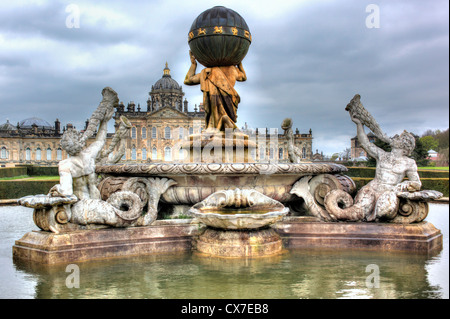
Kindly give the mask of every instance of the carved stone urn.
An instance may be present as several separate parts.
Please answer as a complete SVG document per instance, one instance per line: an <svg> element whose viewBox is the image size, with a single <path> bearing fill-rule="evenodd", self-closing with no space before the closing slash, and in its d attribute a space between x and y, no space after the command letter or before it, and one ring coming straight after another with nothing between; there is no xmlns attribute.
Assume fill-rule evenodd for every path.
<svg viewBox="0 0 450 319"><path fill-rule="evenodd" d="M282 251L282 242L280 236L269 226L281 220L290 211L283 204L254 190L242 190L237 188L228 190L218 191L192 207L189 212L200 221L208 226L204 233L199 236L196 243L197 251L204 254L221 257L258 257L277 254Z"/></svg>

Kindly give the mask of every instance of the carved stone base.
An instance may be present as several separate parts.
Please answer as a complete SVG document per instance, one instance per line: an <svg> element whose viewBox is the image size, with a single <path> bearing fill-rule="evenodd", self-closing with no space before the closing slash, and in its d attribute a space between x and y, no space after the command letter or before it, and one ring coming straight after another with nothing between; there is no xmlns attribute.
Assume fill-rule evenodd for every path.
<svg viewBox="0 0 450 319"><path fill-rule="evenodd" d="M272 227L282 236L284 247L287 249L294 248L299 249L306 248L317 249L321 248L332 249L355 249L385 251L409 251L415 253L429 253L442 250L443 241L441 231L428 222L424 222L409 224L373 223L357 222L321 222L312 217L291 217L286 219L281 223L277 223Z"/></svg>
<svg viewBox="0 0 450 319"><path fill-rule="evenodd" d="M211 228L207 228L203 234L199 236L196 242L197 251L204 254L217 257L259 257L275 255L282 251L282 241L279 235L272 228L268 228L256 230L223 230Z"/></svg>
<svg viewBox="0 0 450 319"><path fill-rule="evenodd" d="M112 228L96 230L82 230L59 234L43 231L33 231L25 234L21 239L16 241L13 247L13 258L41 264L56 264L110 258L148 255L166 253L191 251L191 238L199 233L203 228L198 224L192 224L187 221L173 221L155 222L155 226L120 228Z"/></svg>
<svg viewBox="0 0 450 319"><path fill-rule="evenodd" d="M185 162L192 163L251 163L255 161L251 156L249 150L256 149L256 145L255 141L250 140L248 135L238 131L233 131L229 133L222 132L218 131L207 131L189 136L189 140L182 146L188 153L185 159Z"/></svg>

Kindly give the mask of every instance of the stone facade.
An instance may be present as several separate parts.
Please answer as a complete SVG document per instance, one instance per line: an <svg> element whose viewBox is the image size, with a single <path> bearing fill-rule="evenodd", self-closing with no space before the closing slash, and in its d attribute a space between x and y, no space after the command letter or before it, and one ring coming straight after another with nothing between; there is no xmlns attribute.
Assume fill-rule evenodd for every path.
<svg viewBox="0 0 450 319"><path fill-rule="evenodd" d="M121 115L125 115L133 125L126 143L126 155L121 159L130 162L173 162L180 161L179 146L190 134L202 132L205 128L205 113L201 104L190 112L188 102L182 88L171 76L167 63L162 76L151 88L145 109L131 101L126 106L121 102L113 118L117 130ZM67 154L60 146L60 141L64 130L72 125L61 128L61 123L57 119L53 126L41 119L33 118L19 122L16 127L8 122L0 125L0 166L9 166L29 164L56 166L60 160L67 158ZM278 134L278 130L265 128L252 130L245 125L241 131L255 138L258 145L252 156L255 161L273 161L288 162L287 141L283 134ZM313 157L312 146L312 131L301 133L296 129L294 135L294 143L301 151L303 161L311 161ZM107 142L108 146L113 134L109 132Z"/></svg>

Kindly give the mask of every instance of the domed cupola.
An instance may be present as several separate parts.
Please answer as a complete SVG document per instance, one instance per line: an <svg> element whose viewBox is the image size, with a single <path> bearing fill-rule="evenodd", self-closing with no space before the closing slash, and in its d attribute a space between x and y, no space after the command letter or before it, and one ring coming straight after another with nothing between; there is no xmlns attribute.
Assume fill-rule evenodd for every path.
<svg viewBox="0 0 450 319"><path fill-rule="evenodd" d="M8 121L10 120L7 120L7 122L3 124L0 125L0 131L12 131L16 129L17 128Z"/></svg>
<svg viewBox="0 0 450 319"><path fill-rule="evenodd" d="M45 129L53 129L52 125L50 124L46 121L42 119L35 117L30 117L32 118L28 118L21 121L19 123L20 128L25 129L30 129L34 126L38 127L40 129L44 128Z"/></svg>
<svg viewBox="0 0 450 319"><path fill-rule="evenodd" d="M147 103L149 112L155 111L163 107L172 107L180 111L183 111L183 99L184 93L181 86L171 77L170 70L166 61L165 67L163 70L163 74L162 78L157 81L152 87L149 93L150 97Z"/></svg>
<svg viewBox="0 0 450 319"><path fill-rule="evenodd" d="M161 79L156 82L153 86L154 91L155 90L181 90L181 88L179 84L171 77L167 62L166 61L166 65L163 71L163 75Z"/></svg>

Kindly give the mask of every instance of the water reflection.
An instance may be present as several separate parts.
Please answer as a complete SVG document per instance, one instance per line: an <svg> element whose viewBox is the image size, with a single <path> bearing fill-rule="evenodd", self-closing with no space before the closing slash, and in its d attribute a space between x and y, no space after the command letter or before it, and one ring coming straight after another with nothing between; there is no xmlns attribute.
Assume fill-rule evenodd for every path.
<svg viewBox="0 0 450 319"><path fill-rule="evenodd" d="M50 266L12 262L11 247L15 240L35 226L31 224L24 225L31 216L30 212L21 209L5 212L4 207L0 207L1 246L0 257L1 298L168 298L175 299L198 298L264 298L275 299L306 298L448 298L448 205L433 205L428 220L444 233L444 250L431 256L407 253L385 253L369 251L331 250L289 250L278 256L253 259L227 259L208 257L195 253L151 256L77 263L80 270L80 288L67 288L66 283L67 276L66 265ZM379 269L379 288L367 287L366 280L370 273L365 271L368 265L376 265Z"/></svg>

